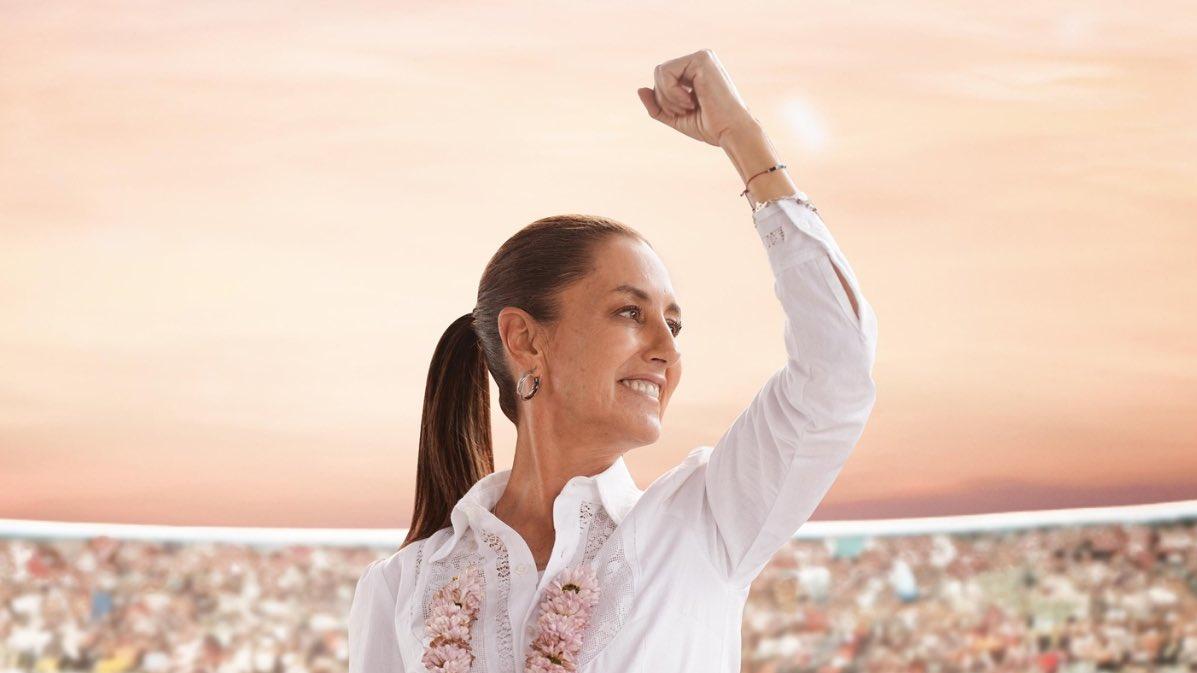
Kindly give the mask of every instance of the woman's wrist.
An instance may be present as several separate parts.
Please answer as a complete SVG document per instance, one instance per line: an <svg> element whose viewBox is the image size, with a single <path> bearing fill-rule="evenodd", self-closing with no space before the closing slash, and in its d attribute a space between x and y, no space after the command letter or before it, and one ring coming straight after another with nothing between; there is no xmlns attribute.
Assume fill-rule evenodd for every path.
<svg viewBox="0 0 1197 673"><path fill-rule="evenodd" d="M720 138L720 145L734 165L741 178L741 185L746 182L751 200L758 203L797 193L797 187L785 168L757 175L782 161L761 125L754 119L724 131Z"/></svg>

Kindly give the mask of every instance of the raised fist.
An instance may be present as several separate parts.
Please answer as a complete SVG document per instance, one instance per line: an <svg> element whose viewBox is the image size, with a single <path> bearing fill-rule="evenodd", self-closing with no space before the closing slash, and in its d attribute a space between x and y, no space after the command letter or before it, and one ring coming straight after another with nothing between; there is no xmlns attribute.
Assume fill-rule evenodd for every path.
<svg viewBox="0 0 1197 673"><path fill-rule="evenodd" d="M691 54L667 61L656 66L654 73L654 88L641 87L637 90L641 101L651 117L691 137L721 147L721 140L725 132L740 125L756 123L735 87L730 77L712 50L702 49Z"/></svg>

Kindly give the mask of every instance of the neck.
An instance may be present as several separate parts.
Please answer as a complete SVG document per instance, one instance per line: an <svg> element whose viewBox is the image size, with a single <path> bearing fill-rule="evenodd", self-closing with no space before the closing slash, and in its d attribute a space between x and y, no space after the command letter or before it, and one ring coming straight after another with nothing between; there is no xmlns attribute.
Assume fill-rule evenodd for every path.
<svg viewBox="0 0 1197 673"><path fill-rule="evenodd" d="M521 451L518 446L512 469L506 486L493 511L511 526L512 522L547 530L553 529L553 506L566 482L576 476L594 476L608 469L622 454L618 453L597 453L585 455L575 455L561 451L536 451L530 446Z"/></svg>
<svg viewBox="0 0 1197 673"><path fill-rule="evenodd" d="M552 461L528 452L517 451L511 474L503 493L492 510L495 516L519 534L528 546L538 571L545 570L555 545L556 537L553 507L567 480L575 476L593 476L609 468L618 455L574 461L564 460L558 455Z"/></svg>

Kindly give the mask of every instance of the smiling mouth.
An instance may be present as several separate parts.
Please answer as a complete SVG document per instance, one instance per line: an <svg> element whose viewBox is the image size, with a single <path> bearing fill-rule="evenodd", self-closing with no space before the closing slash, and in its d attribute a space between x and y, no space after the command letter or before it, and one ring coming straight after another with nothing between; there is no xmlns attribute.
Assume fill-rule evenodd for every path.
<svg viewBox="0 0 1197 673"><path fill-rule="evenodd" d="M633 380L625 379L619 381L619 384L628 388L655 401L659 402L660 396L660 389L656 384L642 380Z"/></svg>

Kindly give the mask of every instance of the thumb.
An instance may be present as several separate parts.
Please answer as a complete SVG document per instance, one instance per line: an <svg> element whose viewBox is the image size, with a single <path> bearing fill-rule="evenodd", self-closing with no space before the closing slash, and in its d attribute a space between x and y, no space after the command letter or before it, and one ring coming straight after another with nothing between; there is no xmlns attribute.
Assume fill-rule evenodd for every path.
<svg viewBox="0 0 1197 673"><path fill-rule="evenodd" d="M653 89L645 87L640 87L637 92L642 103L651 117L656 119L661 115L663 111L656 101Z"/></svg>

